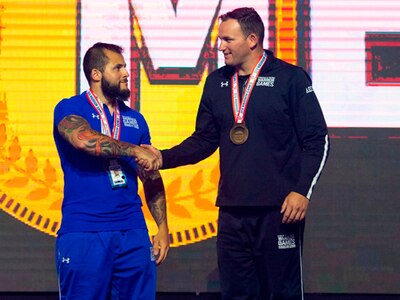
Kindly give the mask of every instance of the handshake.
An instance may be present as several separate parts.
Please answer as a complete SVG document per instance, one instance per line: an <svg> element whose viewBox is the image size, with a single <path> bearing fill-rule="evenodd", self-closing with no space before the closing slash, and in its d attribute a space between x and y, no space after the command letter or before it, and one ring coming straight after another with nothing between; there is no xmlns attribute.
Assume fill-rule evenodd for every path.
<svg viewBox="0 0 400 300"><path fill-rule="evenodd" d="M155 170L159 170L162 166L162 156L160 151L156 148L150 145L145 144L141 144L140 146L135 147L135 160L137 164L141 166L144 170L148 171Z"/></svg>

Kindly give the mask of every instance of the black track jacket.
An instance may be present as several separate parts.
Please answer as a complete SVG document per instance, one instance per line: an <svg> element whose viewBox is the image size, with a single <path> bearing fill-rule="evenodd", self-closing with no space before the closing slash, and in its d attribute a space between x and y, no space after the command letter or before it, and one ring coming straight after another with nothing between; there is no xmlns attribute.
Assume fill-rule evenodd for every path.
<svg viewBox="0 0 400 300"><path fill-rule="evenodd" d="M213 72L207 77L197 115L195 132L180 144L168 150L162 150L163 169L196 163L206 158L220 148L220 180L216 206L281 206L288 193L294 191L310 198L314 186L325 164L328 155L329 143L327 128L318 100L313 90L309 76L302 68L287 63L273 56L272 52L266 50L268 58L260 73L249 100L244 122L249 130L249 138L243 145L235 145L230 141L229 132L234 123L231 93L231 78L234 71L232 67L224 66Z"/></svg>

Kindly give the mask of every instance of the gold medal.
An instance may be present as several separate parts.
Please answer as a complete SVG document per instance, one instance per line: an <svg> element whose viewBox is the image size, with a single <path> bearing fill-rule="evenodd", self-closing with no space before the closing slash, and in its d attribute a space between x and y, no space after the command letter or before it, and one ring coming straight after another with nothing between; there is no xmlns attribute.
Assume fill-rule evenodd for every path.
<svg viewBox="0 0 400 300"><path fill-rule="evenodd" d="M249 132L247 128L244 123L235 123L233 127L231 128L230 133L230 139L232 142L233 143L237 145L240 145L246 142L248 138L249 134Z"/></svg>

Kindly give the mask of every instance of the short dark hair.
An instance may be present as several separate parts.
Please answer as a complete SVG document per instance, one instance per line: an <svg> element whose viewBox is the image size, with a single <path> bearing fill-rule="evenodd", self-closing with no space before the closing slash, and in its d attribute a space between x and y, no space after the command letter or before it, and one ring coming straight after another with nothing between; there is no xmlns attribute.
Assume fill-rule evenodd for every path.
<svg viewBox="0 0 400 300"><path fill-rule="evenodd" d="M99 42L88 49L84 57L83 62L83 68L85 76L90 85L91 79L91 73L93 69L97 69L102 72L104 71L104 66L108 63L109 59L106 54L104 50L109 50L116 53L122 54L123 48L117 45Z"/></svg>
<svg viewBox="0 0 400 300"><path fill-rule="evenodd" d="M265 27L263 22L261 18L254 8L248 7L241 7L243 8L238 8L231 11L227 13L223 14L219 17L222 22L227 21L225 20L232 19L237 20L240 26L243 33L246 37L253 33L259 37L259 41L262 46L263 44Z"/></svg>

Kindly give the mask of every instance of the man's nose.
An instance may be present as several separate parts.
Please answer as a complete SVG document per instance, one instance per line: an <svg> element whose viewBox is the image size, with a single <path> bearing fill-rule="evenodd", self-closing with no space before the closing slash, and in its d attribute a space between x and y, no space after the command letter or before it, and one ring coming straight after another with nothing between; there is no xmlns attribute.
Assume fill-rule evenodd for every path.
<svg viewBox="0 0 400 300"><path fill-rule="evenodd" d="M123 76L129 77L129 73L127 69L125 67L123 70Z"/></svg>
<svg viewBox="0 0 400 300"><path fill-rule="evenodd" d="M223 51L226 47L225 48L225 43L222 41L220 41L218 47L218 51Z"/></svg>

